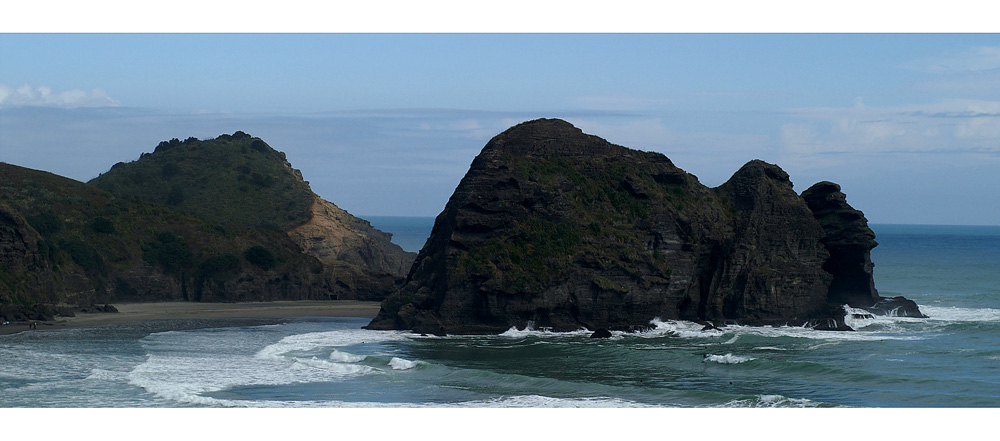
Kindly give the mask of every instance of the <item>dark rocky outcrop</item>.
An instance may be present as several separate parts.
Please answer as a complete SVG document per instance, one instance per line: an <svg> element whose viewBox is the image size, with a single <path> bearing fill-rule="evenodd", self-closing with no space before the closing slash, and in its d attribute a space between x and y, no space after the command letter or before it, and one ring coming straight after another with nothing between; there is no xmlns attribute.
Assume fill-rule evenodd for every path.
<svg viewBox="0 0 1000 441"><path fill-rule="evenodd" d="M823 329L845 329L843 304L872 307L877 296L871 282L870 242L865 242L867 225L830 221L828 210L838 219L851 219L853 210L824 185L809 193L811 204L794 192L788 175L777 166L752 160L718 188L708 189L661 154L628 149L584 133L562 120L537 120L518 125L493 138L474 161L433 226L432 233L399 292L384 301L379 315L367 326L371 329L408 329L422 333L496 333L529 326L566 330L586 329L631 330L647 327L651 319L685 319L716 327L732 323L755 325L805 325Z"/></svg>
<svg viewBox="0 0 1000 441"><path fill-rule="evenodd" d="M833 303L846 304L856 308L863 308L880 315L889 315L911 317L925 317L914 302L902 297L886 298L879 296L875 287L873 273L874 265L870 257L870 250L877 246L874 233L868 226L867 221L862 212L851 207L846 201L846 196L839 185L831 182L824 181L815 184L802 193L802 197L825 232L822 242L830 253L830 257L823 266L824 270L833 276L829 289L828 298Z"/></svg>
<svg viewBox="0 0 1000 441"><path fill-rule="evenodd" d="M610 338L612 337L612 333L608 330L603 328L602 328L595 330L590 336L590 338Z"/></svg>

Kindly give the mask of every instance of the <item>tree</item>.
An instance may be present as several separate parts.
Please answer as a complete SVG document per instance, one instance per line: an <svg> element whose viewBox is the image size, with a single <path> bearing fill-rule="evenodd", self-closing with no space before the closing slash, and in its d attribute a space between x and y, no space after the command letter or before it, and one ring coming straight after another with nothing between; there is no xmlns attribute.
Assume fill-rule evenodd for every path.
<svg viewBox="0 0 1000 441"><path fill-rule="evenodd" d="M276 266L277 260L273 253L265 247L257 245L246 250L244 256L247 261L265 270L268 270Z"/></svg>

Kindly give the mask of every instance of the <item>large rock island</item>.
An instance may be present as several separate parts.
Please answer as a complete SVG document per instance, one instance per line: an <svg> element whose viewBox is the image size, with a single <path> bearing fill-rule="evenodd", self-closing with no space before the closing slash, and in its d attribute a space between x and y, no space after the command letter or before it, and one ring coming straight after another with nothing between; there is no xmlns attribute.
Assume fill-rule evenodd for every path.
<svg viewBox="0 0 1000 441"><path fill-rule="evenodd" d="M522 123L493 138L478 155L437 219L430 237L410 271L404 287L384 301L379 315L367 326L371 329L407 329L422 333L481 334L531 326L556 330L599 329L626 330L643 329L655 318L697 321L716 326L732 323L752 325L804 325L824 329L846 329L844 305L903 315L921 315L915 304L903 298L883 299L875 291L869 251L877 244L861 212L850 207L837 184L822 182L798 196L787 175L780 167L757 160L749 162L718 188L708 188L660 154L629 149L586 134L565 121L545 119Z"/></svg>

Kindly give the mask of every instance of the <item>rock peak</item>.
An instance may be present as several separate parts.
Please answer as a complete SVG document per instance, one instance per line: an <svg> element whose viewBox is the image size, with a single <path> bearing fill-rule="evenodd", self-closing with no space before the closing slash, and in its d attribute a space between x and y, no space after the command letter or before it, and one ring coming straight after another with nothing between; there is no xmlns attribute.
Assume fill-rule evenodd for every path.
<svg viewBox="0 0 1000 441"><path fill-rule="evenodd" d="M756 177L763 176L781 182L791 182L788 174L778 166L774 164L768 163L759 159L755 159L748 162L743 166L733 175L734 179L738 176L747 177Z"/></svg>
<svg viewBox="0 0 1000 441"><path fill-rule="evenodd" d="M518 156L567 157L592 156L607 156L621 153L625 149L598 137L586 134L580 129L561 119L537 119L518 124L496 136L484 147L484 152L493 152Z"/></svg>

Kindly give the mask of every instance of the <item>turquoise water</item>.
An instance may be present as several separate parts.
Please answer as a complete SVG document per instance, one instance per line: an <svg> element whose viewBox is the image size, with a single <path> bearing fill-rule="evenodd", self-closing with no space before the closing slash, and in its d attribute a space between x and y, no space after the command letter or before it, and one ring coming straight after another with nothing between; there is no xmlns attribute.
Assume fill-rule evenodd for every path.
<svg viewBox="0 0 1000 441"><path fill-rule="evenodd" d="M1000 227L942 227L874 225L880 246L873 250L878 288L883 296L904 295L918 302L928 319L882 317L851 322L858 332L830 332L799 328L732 327L703 333L699 324L657 320L655 331L590 340L587 332L553 333L536 330L511 330L500 336L423 337L407 333L362 330L368 319L307 318L281 321L240 320L168 321L0 336L0 394L6 407L351 407L416 406L449 407L935 407L1000 406ZM396 233L394 239L407 249L427 236L433 219L409 222L400 219L372 220L374 226ZM405 227L392 231L394 221Z"/></svg>

